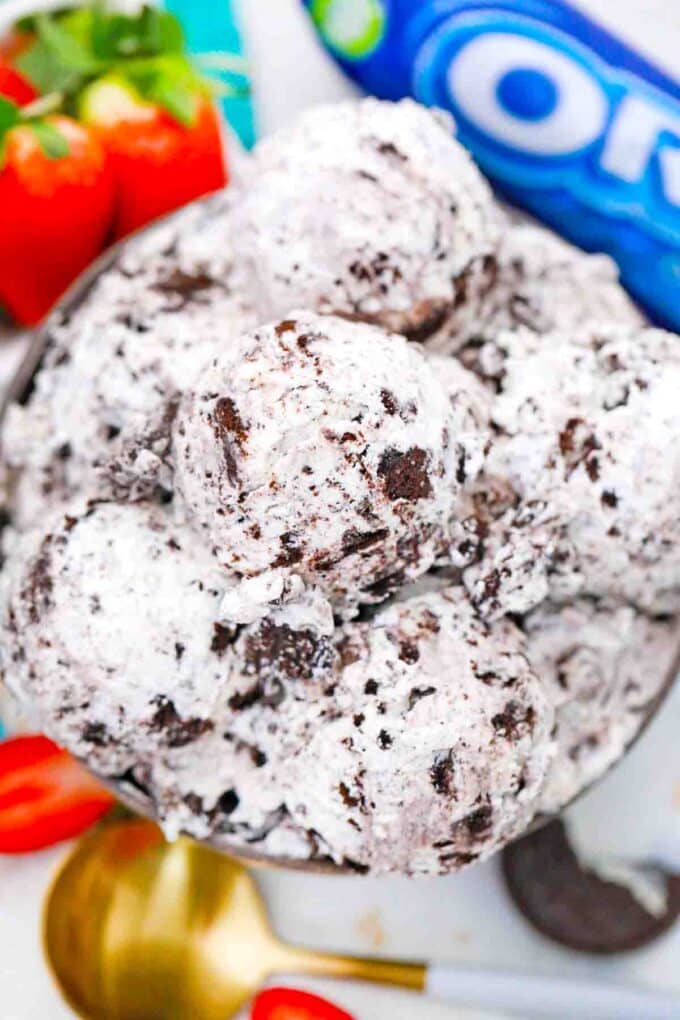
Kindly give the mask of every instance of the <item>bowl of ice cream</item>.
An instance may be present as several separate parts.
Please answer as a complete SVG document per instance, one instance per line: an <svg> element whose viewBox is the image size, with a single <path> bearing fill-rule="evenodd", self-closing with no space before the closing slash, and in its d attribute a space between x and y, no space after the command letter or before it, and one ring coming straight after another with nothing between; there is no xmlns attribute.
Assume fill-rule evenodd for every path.
<svg viewBox="0 0 680 1020"><path fill-rule="evenodd" d="M655 710L674 676L679 656L680 550L677 506L680 354L676 337L647 327L605 258L579 253L534 224L518 223L499 207L444 118L410 103L367 101L312 111L292 129L261 144L243 183L176 216L116 248L74 291L39 335L6 407L1 443L8 513L0 591L3 679L45 730L172 835L183 832L230 853L308 868L413 874L446 874L486 857L568 803L623 755Z"/></svg>

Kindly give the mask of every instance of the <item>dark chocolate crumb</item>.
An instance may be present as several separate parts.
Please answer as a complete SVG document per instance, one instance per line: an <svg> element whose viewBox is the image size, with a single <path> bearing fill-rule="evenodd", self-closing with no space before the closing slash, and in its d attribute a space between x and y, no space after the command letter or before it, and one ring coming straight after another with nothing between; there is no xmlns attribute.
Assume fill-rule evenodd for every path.
<svg viewBox="0 0 680 1020"><path fill-rule="evenodd" d="M218 282L205 273L188 273L177 266L167 274L156 281L154 288L157 292L178 296L181 300L181 309L193 300L197 295L218 287Z"/></svg>
<svg viewBox="0 0 680 1020"><path fill-rule="evenodd" d="M378 738L378 743L381 749L386 749L390 747L393 743L393 739L387 731L384 729L379 732Z"/></svg>
<svg viewBox="0 0 680 1020"><path fill-rule="evenodd" d="M302 560L304 553L298 536L291 532L287 532L281 535L280 540L282 551L276 558L273 563L273 567L279 567L292 566Z"/></svg>
<svg viewBox="0 0 680 1020"><path fill-rule="evenodd" d="M344 804L349 808L356 808L361 803L360 798L352 795L347 785L343 781L339 785L339 791Z"/></svg>
<svg viewBox="0 0 680 1020"><path fill-rule="evenodd" d="M155 699L156 711L149 724L150 732L164 734L167 746L173 748L184 747L215 727L211 720L198 718L182 719L177 712L174 703L164 696L159 696Z"/></svg>
<svg viewBox="0 0 680 1020"><path fill-rule="evenodd" d="M111 738L105 724L92 722L85 725L81 734L82 740L95 746L102 747L106 746L111 742Z"/></svg>
<svg viewBox="0 0 680 1020"><path fill-rule="evenodd" d="M401 162L408 162L408 157L403 153L392 143L382 141L377 146L377 151L382 155L393 157Z"/></svg>
<svg viewBox="0 0 680 1020"><path fill-rule="evenodd" d="M384 541L389 535L389 529L383 528L367 532L361 532L355 529L349 529L343 534L342 541L342 551L345 556L351 555L368 549Z"/></svg>
<svg viewBox="0 0 680 1020"><path fill-rule="evenodd" d="M452 303L446 300L425 300L418 303L411 313L409 322L403 328L403 333L411 343L423 343L429 339L443 327L452 313L453 309Z"/></svg>
<svg viewBox="0 0 680 1020"><path fill-rule="evenodd" d="M420 700L436 693L436 687L431 687L413 688L410 693L409 698L408 708L410 712Z"/></svg>
<svg viewBox="0 0 680 1020"><path fill-rule="evenodd" d="M403 585L405 581L405 575L403 569L392 574L382 577L361 589L364 593L372 598L385 599L400 589Z"/></svg>
<svg viewBox="0 0 680 1020"><path fill-rule="evenodd" d="M236 637L237 630L226 627L218 623L214 623L213 628L213 636L211 644L211 651L218 655L224 653L233 643Z"/></svg>
<svg viewBox="0 0 680 1020"><path fill-rule="evenodd" d="M248 435L248 431L232 398L228 397L220 397L216 403L212 415L216 425L216 430L220 439L224 440L232 435L240 446L244 443Z"/></svg>
<svg viewBox="0 0 680 1020"><path fill-rule="evenodd" d="M235 790L231 789L221 795L217 803L217 809L220 813L229 816L238 808L240 800Z"/></svg>
<svg viewBox="0 0 680 1020"><path fill-rule="evenodd" d="M21 593L21 597L26 603L30 622L37 625L46 611L50 608L53 588L53 582L50 575L51 561L49 549L52 539L49 535L43 542L40 554L30 569L26 585Z"/></svg>
<svg viewBox="0 0 680 1020"><path fill-rule="evenodd" d="M454 762L453 753L451 750L437 754L430 769L430 777L432 785L436 792L441 795L451 796L455 796L454 771Z"/></svg>
<svg viewBox="0 0 680 1020"><path fill-rule="evenodd" d="M530 706L524 710L516 701L509 701L505 707L504 711L492 717L492 726L498 735L511 741L521 738L527 731L532 732L535 720L534 708Z"/></svg>
<svg viewBox="0 0 680 1020"><path fill-rule="evenodd" d="M268 620L264 620L257 629L247 637L244 652L244 662L248 672L261 677L265 681L282 676L294 681L310 681L318 671L328 671L334 660L334 651L328 639L317 636L315 632L307 629L297 631L286 625L277 625Z"/></svg>
<svg viewBox="0 0 680 1020"><path fill-rule="evenodd" d="M204 808L203 800L200 796L193 792L186 794L183 799L184 803L194 815L199 816L203 814Z"/></svg>
<svg viewBox="0 0 680 1020"><path fill-rule="evenodd" d="M401 641L399 648L399 659L407 664L412 665L418 662L420 658L420 652L416 644L410 641Z"/></svg>
<svg viewBox="0 0 680 1020"><path fill-rule="evenodd" d="M399 405L393 393L387 389L383 388L380 395L383 406L388 415L393 416L397 415L399 412Z"/></svg>
<svg viewBox="0 0 680 1020"><path fill-rule="evenodd" d="M445 866L447 870L461 868L466 866L474 862L479 858L479 854L460 852L452 852L452 853L441 855L439 859L441 864Z"/></svg>
<svg viewBox="0 0 680 1020"><path fill-rule="evenodd" d="M419 447L413 447L404 453L394 448L390 448L383 453L379 462L378 473L383 480L387 496L392 502L401 499L414 502L432 495L432 485L427 468L429 459L427 452Z"/></svg>
<svg viewBox="0 0 680 1020"><path fill-rule="evenodd" d="M284 320L275 327L275 332L278 337L282 337L286 332L294 332L297 327L297 322L294 320Z"/></svg>

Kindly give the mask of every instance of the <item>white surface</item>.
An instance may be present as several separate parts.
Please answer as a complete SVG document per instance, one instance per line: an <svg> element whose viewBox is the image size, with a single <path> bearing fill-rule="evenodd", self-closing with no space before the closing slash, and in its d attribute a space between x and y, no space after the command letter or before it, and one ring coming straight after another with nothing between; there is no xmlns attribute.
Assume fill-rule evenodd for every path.
<svg viewBox="0 0 680 1020"><path fill-rule="evenodd" d="M522 921L506 897L495 861L456 877L415 882L398 879L370 880L321 878L291 873L261 872L260 880L277 927L284 936L316 946L368 953L422 957L577 978L596 978L680 991L680 927L648 949L609 961L586 958L559 949L537 935ZM680 687L641 743L611 777L571 811L576 822L601 847L631 848L637 853L670 853L680 846L680 745L677 734L680 706ZM290 120L299 109L313 102L349 94L353 91L322 53L298 9L298 0L242 0L261 107L260 127L267 130ZM39 924L42 899L52 870L64 853L63 848L19 860L0 858L0 1020L67 1020L73 1016L56 995L41 958ZM588 0L587 7L673 69L677 67L680 6L672 0ZM324 991L364 1020L482 1020L482 1015L426 1002L409 995L305 981L305 986ZM563 1002L563 1020L573 1020L572 1001ZM0 355L0 373L13 354Z"/></svg>

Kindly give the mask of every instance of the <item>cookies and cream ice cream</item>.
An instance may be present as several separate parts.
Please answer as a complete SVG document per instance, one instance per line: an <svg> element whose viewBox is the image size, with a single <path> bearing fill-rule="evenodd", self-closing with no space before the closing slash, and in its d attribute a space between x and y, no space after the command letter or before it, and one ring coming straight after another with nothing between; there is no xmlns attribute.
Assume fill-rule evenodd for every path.
<svg viewBox="0 0 680 1020"><path fill-rule="evenodd" d="M464 361L473 362L480 345L498 336L501 331L525 328L541 336L556 330L567 332L581 329L587 322L598 321L642 328L645 318L620 283L616 264L605 255L584 253L539 224L513 217L504 222L493 258L487 262L487 284L480 301L476 301L476 314L470 315L469 302L464 302L450 329L429 340L427 345L444 353L460 353Z"/></svg>
<svg viewBox="0 0 680 1020"><path fill-rule="evenodd" d="M439 373L415 345L368 325L295 311L289 319L243 334L207 364L180 405L174 425L175 484L179 506L185 506L223 566L238 582L225 598L224 617L235 623L253 623L276 599L295 597L302 584L315 586L326 593L335 611L350 615L358 604L380 601L409 578L425 572L448 543L450 522L454 519L464 480L476 478L482 465L487 437L478 382L453 361Z"/></svg>
<svg viewBox="0 0 680 1020"><path fill-rule="evenodd" d="M569 606L543 605L528 617L525 625L529 659L537 675L541 677L556 713L555 734L556 749L540 799L541 811L549 813L559 810L587 785L603 774L620 756L637 733L659 693L663 682L679 664L677 624L669 619L650 619L626 605L610 606L589 600L578 600Z"/></svg>
<svg viewBox="0 0 680 1020"><path fill-rule="evenodd" d="M497 433L485 466L488 474L508 481L517 495L516 503L490 526L481 561L465 577L475 602L486 616L528 611L548 596L561 603L586 594L628 603L654 614L677 612L680 608L680 518L677 495L680 491L680 457L676 440L680 430L680 349L676 336L658 330L588 325L571 333L558 332L541 338L527 331L504 332L491 348L500 390L490 414Z"/></svg>
<svg viewBox="0 0 680 1020"><path fill-rule="evenodd" d="M286 606L235 635L217 625L222 578L213 559L169 521L165 511L146 506L98 504L76 517L67 515L37 539L29 535L30 554L22 558L23 569L7 574L5 654L15 665L12 683L20 695L39 706L38 721L49 733L107 775L131 775L148 790L167 829L230 837L254 848L284 823L288 852L297 854L293 833L317 854L364 871L444 872L490 852L526 827L552 758L553 708L525 655L523 635L507 620L489 627L478 618L460 588L428 593L381 609L370 623L350 623L328 636L298 622Z"/></svg>
<svg viewBox="0 0 680 1020"><path fill-rule="evenodd" d="M599 777L633 740L673 670L680 599L678 338L645 327L606 259L580 254L538 227L509 221L440 117L414 105L368 101L313 111L289 132L262 144L240 188L201 203L124 246L79 301L50 320L46 353L29 389L8 409L0 461L8 497L0 593L0 667L4 681L33 712L37 725L157 815L170 837L184 831L226 849L375 873L440 874L489 855Z"/></svg>
<svg viewBox="0 0 680 1020"><path fill-rule="evenodd" d="M440 110L434 113L408 100L395 105L368 98L361 103L350 102L317 107L304 114L294 127L259 144L249 187L236 215L244 290L267 318L283 317L295 306L372 322L421 342L447 331L455 314L473 314L472 294L480 296L486 288L500 219L488 187L466 152L452 137L452 120Z"/></svg>
<svg viewBox="0 0 680 1020"><path fill-rule="evenodd" d="M347 626L337 639L343 668L333 695L334 712L310 736L298 753L293 773L293 791L305 783L304 817L313 813L316 831L333 835L332 845L341 847L344 855L379 873L395 868L406 873L443 873L491 853L527 826L552 756L552 707L524 654L523 637L508 620L488 628L481 624L458 588L401 601L379 612L370 623ZM332 746L339 772L313 767Z"/></svg>
<svg viewBox="0 0 680 1020"><path fill-rule="evenodd" d="M167 460L170 427L180 396L214 350L255 322L253 311L230 283L234 257L230 220L231 192L191 207L129 242L78 303L51 318L46 352L29 401L9 407L1 439L4 468L13 476L13 517L23 528L46 509L85 492L128 499L171 486Z"/></svg>
<svg viewBox="0 0 680 1020"><path fill-rule="evenodd" d="M56 514L44 527L25 533L1 581L4 613L2 642L5 679L21 698L37 708L37 722L55 739L108 776L124 772L142 757L155 754L160 747L187 744L214 726L213 717L226 674L222 654L222 632L216 623L223 580L214 560L192 533L176 527L160 506L100 503L88 508L74 505Z"/></svg>

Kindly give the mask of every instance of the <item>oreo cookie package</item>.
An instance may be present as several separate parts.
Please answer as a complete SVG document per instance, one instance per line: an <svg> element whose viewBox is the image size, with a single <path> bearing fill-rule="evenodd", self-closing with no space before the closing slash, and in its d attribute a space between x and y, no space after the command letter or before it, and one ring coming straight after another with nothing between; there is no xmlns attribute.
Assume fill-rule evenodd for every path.
<svg viewBox="0 0 680 1020"><path fill-rule="evenodd" d="M303 0L323 40L347 73L368 91L392 100L409 95L424 103L448 109L456 119L459 136L501 193L587 250L608 252L618 262L624 283L658 323L680 331L680 83L563 0Z"/></svg>

